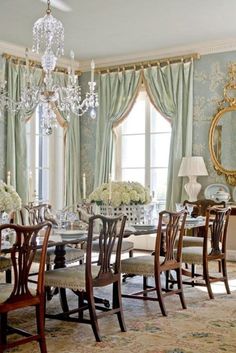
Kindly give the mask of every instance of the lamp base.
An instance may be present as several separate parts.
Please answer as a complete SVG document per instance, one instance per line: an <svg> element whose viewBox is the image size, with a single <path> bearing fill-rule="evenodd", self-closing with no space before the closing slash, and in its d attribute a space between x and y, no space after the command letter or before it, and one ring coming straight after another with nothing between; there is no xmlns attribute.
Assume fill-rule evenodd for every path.
<svg viewBox="0 0 236 353"><path fill-rule="evenodd" d="M201 184L197 182L197 177L195 176L189 176L189 182L184 186L186 191L188 195L188 201L193 202L197 200L197 197L201 189Z"/></svg>

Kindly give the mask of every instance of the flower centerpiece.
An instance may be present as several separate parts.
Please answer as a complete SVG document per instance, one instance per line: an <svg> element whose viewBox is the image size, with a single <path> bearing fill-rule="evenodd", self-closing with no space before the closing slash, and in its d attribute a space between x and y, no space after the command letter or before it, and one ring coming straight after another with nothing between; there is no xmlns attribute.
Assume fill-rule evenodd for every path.
<svg viewBox="0 0 236 353"><path fill-rule="evenodd" d="M18 210L21 208L21 199L18 194L15 190L11 185L8 185L2 181L0 181L0 212L7 212Z"/></svg>
<svg viewBox="0 0 236 353"><path fill-rule="evenodd" d="M99 187L94 190L88 197L89 202L96 203L100 208L100 213L105 214L115 215L121 212L127 213L128 221L131 223L139 223L144 221L144 205L149 204L151 200L150 197L150 193L149 189L144 187L138 182L131 182L111 181L108 183L104 183Z"/></svg>

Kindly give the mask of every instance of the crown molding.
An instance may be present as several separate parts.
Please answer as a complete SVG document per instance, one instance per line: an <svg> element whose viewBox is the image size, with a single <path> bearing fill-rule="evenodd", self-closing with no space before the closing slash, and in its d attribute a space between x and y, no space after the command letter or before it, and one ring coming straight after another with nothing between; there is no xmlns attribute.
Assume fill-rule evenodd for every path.
<svg viewBox="0 0 236 353"><path fill-rule="evenodd" d="M96 59L96 67L105 67L125 64L144 61L184 55L188 55L190 53L198 53L200 56L205 55L219 53L232 51L236 51L236 38L231 39L212 41L197 43L189 45L183 46L179 46L168 48L164 48L159 50L147 52L141 52L129 55L99 59ZM87 61L80 61L80 67L81 71L88 71L91 64Z"/></svg>
<svg viewBox="0 0 236 353"><path fill-rule="evenodd" d="M164 57L170 57L177 56L186 55L190 53L197 53L201 55L205 55L232 51L236 51L236 38L227 38L229 39L222 40L212 41L197 43L189 45L166 48L161 49L153 51L136 53L127 55L97 59L96 60L96 67L105 67L125 64L150 60L160 59ZM4 52L17 56L25 57L25 48L21 46L15 45L11 43L5 42L0 41L0 52ZM90 71L90 66L92 62L85 60L83 61L75 61L75 68L81 71ZM58 61L58 66L62 66L67 67L71 65L71 60L68 58L59 58ZM40 60L40 56L34 53L30 52L29 55L32 60Z"/></svg>

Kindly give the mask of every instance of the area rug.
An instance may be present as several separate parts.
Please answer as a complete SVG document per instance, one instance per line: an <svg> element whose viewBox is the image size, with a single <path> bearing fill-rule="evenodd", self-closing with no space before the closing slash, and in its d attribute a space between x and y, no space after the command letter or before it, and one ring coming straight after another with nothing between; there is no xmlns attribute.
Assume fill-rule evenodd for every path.
<svg viewBox="0 0 236 353"><path fill-rule="evenodd" d="M214 284L213 289L215 293L215 300L210 300L206 291L191 287L185 288L185 296L188 307L185 311L181 309L179 298L171 296L165 299L168 316L162 317L158 302L146 302L138 300L123 299L124 312L127 329L125 333L120 332L118 322L115 316L107 318L100 319L99 323L103 341L99 344L95 341L91 327L85 324L69 323L46 319L46 336L48 353L119 353L123 352L132 353L219 353L223 352L236 353L236 263L229 263L228 269L232 294L226 296L223 284ZM23 312L14 313L11 317L12 321L28 328L32 326L33 320L33 312L27 309ZM138 277L130 278L123 285L122 291L126 292L137 288L142 283ZM32 353L39 352L37 343L30 343L10 351L13 352L28 352ZM48 305L47 312L56 312L59 305L58 298L55 297ZM98 295L109 298L109 293L99 291ZM70 295L70 301L76 302L74 296Z"/></svg>

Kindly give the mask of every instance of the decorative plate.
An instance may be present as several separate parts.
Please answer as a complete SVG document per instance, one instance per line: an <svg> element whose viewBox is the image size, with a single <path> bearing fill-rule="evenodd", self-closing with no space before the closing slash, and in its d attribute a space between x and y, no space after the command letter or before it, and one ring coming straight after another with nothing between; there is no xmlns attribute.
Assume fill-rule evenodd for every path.
<svg viewBox="0 0 236 353"><path fill-rule="evenodd" d="M230 194L230 191L228 186L224 184L211 184L207 186L204 191L204 195L206 199L213 199L214 201L214 197L213 195L218 191L221 189L222 189L226 192Z"/></svg>

